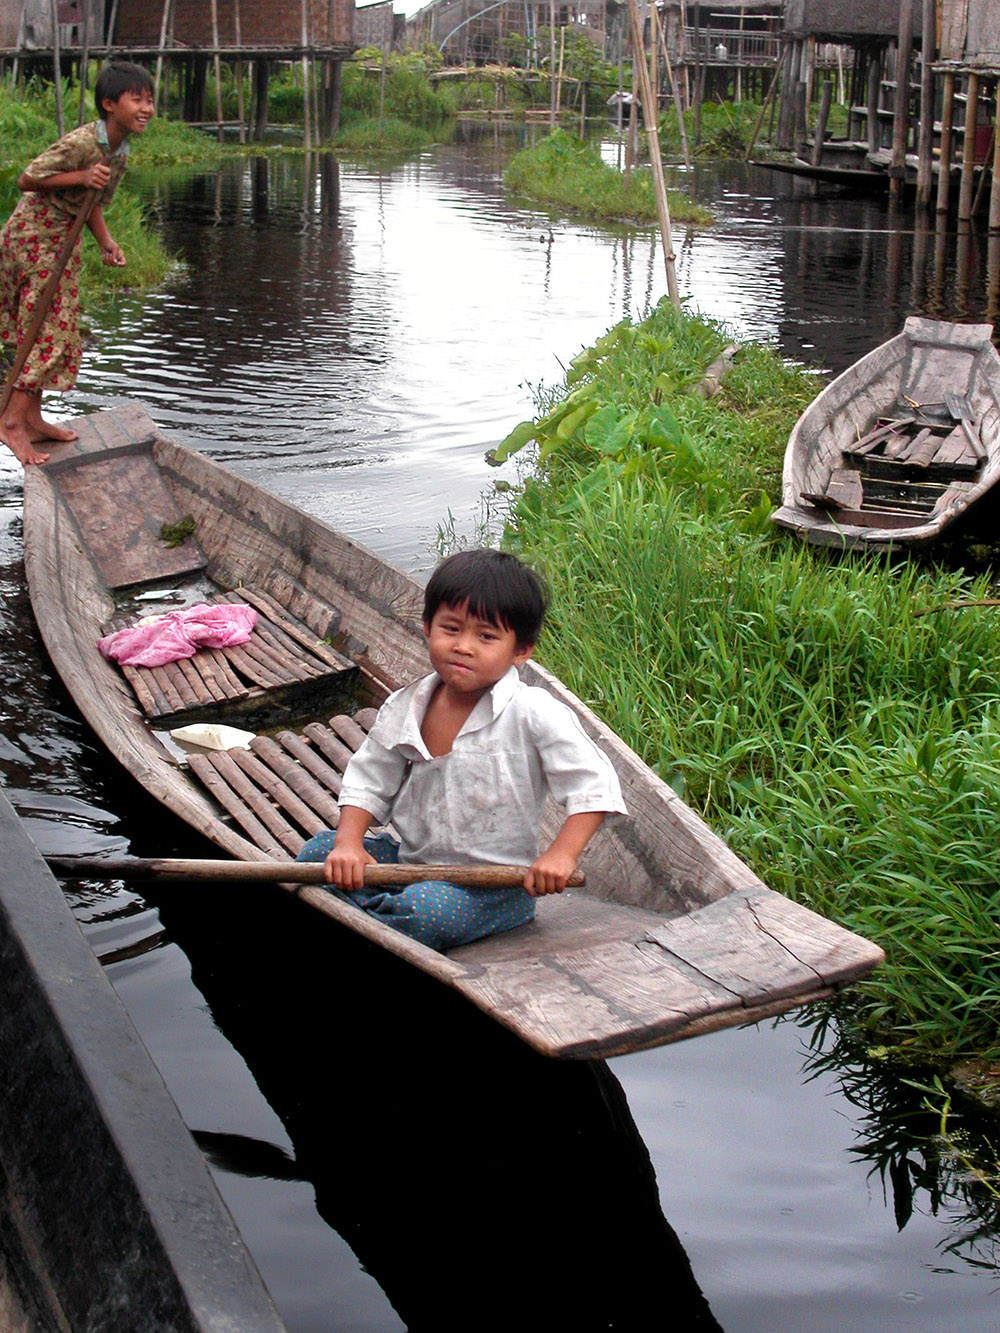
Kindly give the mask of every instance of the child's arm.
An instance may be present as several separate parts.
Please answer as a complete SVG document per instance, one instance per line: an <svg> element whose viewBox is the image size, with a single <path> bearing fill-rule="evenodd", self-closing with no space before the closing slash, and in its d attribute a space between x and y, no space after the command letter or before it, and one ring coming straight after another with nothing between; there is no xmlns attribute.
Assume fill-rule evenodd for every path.
<svg viewBox="0 0 1000 1333"><path fill-rule="evenodd" d="M86 224L88 228L94 236L101 250L103 262L110 266L125 266L126 260L124 253L111 236L106 224L101 207L96 205L92 210Z"/></svg>
<svg viewBox="0 0 1000 1333"><path fill-rule="evenodd" d="M364 866L376 863L374 858L364 848L363 839L374 819L371 813L360 807L347 805L341 807L340 818L333 848L324 861L324 876L326 881L345 891L362 889L364 882Z"/></svg>
<svg viewBox="0 0 1000 1333"><path fill-rule="evenodd" d="M83 186L89 189L103 189L109 182L111 173L109 165L102 160L95 163L88 167L70 171L61 172L37 178L31 177L27 170L21 173L17 183L19 189L23 192L41 192L66 189L78 186Z"/></svg>
<svg viewBox="0 0 1000 1333"><path fill-rule="evenodd" d="M588 811L570 815L548 849L540 854L524 874L524 887L531 896L541 896L552 893L562 893L580 855L605 818L605 811Z"/></svg>

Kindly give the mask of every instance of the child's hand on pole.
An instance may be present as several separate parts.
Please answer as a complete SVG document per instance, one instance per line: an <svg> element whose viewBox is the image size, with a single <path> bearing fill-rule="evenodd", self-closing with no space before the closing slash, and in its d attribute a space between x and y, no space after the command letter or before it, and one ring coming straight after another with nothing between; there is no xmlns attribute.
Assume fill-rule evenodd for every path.
<svg viewBox="0 0 1000 1333"><path fill-rule="evenodd" d="M576 868L576 858L553 847L539 856L528 869L524 878L524 887L531 897L563 892L570 876Z"/></svg>
<svg viewBox="0 0 1000 1333"><path fill-rule="evenodd" d="M327 882L344 891L354 891L362 889L364 885L364 867L376 864L376 859L364 849L347 846L339 847L335 845L333 849L327 856L324 863L324 876Z"/></svg>
<svg viewBox="0 0 1000 1333"><path fill-rule="evenodd" d="M110 168L105 161L100 161L83 170L81 183L89 189L101 190L109 183L111 173Z"/></svg>

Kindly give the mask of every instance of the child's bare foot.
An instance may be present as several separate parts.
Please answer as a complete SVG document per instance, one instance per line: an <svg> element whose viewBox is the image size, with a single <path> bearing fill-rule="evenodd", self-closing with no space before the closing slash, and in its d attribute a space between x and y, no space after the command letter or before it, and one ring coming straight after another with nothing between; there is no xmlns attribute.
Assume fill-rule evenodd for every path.
<svg viewBox="0 0 1000 1333"><path fill-rule="evenodd" d="M37 450L28 430L23 426L8 426L0 423L0 440L10 449L23 465L47 463L50 453Z"/></svg>
<svg viewBox="0 0 1000 1333"><path fill-rule="evenodd" d="M78 439L78 433L70 427L66 427L46 421L39 415L35 417L29 417L26 424L31 440L35 443L46 440L51 440L57 442L70 442Z"/></svg>

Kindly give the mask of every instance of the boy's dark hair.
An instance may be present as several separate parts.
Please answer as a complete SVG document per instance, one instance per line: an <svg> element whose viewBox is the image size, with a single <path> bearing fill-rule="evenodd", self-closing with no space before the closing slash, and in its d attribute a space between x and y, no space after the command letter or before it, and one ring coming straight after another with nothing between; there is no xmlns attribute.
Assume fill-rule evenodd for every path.
<svg viewBox="0 0 1000 1333"><path fill-rule="evenodd" d="M144 67L130 62L122 61L115 61L108 64L100 73L95 84L94 95L97 112L102 120L106 120L108 114L104 106L105 99L115 102L126 92L138 95L145 91L152 93L154 89L152 77Z"/></svg>
<svg viewBox="0 0 1000 1333"><path fill-rule="evenodd" d="M540 576L509 554L486 548L459 551L445 559L433 573L425 589L424 620L428 626L442 605L453 608L467 602L471 614L514 632L519 647L533 645L540 634L548 600L548 591Z"/></svg>

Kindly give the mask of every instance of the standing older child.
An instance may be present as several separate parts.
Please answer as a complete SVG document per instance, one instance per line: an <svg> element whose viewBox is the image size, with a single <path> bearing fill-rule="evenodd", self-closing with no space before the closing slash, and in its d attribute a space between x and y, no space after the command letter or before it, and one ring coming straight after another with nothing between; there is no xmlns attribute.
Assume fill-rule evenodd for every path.
<svg viewBox="0 0 1000 1333"><path fill-rule="evenodd" d="M20 347L46 283L90 188L101 191L86 223L99 245L105 265L121 266L127 260L109 232L103 213L125 170L131 134L142 133L154 113L152 80L145 68L126 62L112 62L99 74L94 91L99 120L70 132L36 158L16 182L23 195L0 234L0 341ZM60 279L35 342L18 377L0 422L0 438L23 464L46 462L49 455L35 447L43 440L66 441L75 438L75 431L45 421L42 416L42 390L67 390L75 383L81 360L78 289L81 245L78 241Z"/></svg>
<svg viewBox="0 0 1000 1333"><path fill-rule="evenodd" d="M587 737L572 710L541 688L524 685L517 670L531 655L542 625L547 597L536 575L511 556L485 548L456 553L437 567L425 590L423 625L433 673L387 698L367 738L347 766L340 796L340 820L336 835L321 832L302 849L299 860L325 860L325 877L336 892L390 926L436 949L446 949L532 920L535 896L563 891L581 853L608 813L626 813L611 760ZM526 866L522 887L494 891L429 880L400 889L371 890L364 888L364 867L379 861L426 864L512 863ZM566 818L552 844L539 851L539 822L548 795L566 810ZM391 823L399 838L366 836L371 825Z"/></svg>

